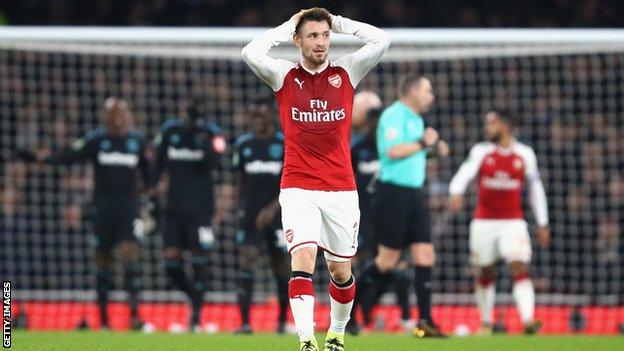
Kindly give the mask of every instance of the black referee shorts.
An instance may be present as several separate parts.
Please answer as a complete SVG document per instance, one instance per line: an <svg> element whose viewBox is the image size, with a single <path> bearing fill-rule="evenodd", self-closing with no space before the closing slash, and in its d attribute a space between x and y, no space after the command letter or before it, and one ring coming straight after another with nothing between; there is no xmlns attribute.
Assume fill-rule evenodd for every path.
<svg viewBox="0 0 624 351"><path fill-rule="evenodd" d="M431 243L431 228L426 195L422 190L379 182L376 187L371 204L373 221L377 242L386 247L394 249L403 249L415 243Z"/></svg>
<svg viewBox="0 0 624 351"><path fill-rule="evenodd" d="M360 209L361 213L359 230L358 237L358 253L367 252L375 252L377 247L377 237L375 234L375 229L373 223L373 212L371 209L371 205L370 201L360 201Z"/></svg>

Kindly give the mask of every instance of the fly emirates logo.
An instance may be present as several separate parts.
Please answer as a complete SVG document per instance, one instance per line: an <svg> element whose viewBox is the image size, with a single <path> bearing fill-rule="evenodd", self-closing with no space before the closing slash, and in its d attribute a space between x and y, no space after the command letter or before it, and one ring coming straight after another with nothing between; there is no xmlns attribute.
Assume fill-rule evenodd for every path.
<svg viewBox="0 0 624 351"><path fill-rule="evenodd" d="M515 190L521 187L521 182L517 179L513 179L507 172L501 171L496 171L494 177L485 176L482 181L483 186L495 190L507 191L510 190Z"/></svg>
<svg viewBox="0 0 624 351"><path fill-rule="evenodd" d="M327 110L328 102L323 100L318 100L310 100L310 110L301 110L296 107L291 107L291 116L294 121L301 122L333 122L342 120L346 118L346 108Z"/></svg>

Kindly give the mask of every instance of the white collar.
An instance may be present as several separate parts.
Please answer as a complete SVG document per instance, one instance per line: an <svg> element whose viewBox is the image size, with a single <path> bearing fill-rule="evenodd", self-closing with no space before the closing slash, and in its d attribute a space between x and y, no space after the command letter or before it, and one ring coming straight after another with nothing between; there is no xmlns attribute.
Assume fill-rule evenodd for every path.
<svg viewBox="0 0 624 351"><path fill-rule="evenodd" d="M329 60L326 60L324 64L322 65L315 71L310 70L303 65L303 57L300 62L300 65L304 70L312 75L323 72L329 65Z"/></svg>

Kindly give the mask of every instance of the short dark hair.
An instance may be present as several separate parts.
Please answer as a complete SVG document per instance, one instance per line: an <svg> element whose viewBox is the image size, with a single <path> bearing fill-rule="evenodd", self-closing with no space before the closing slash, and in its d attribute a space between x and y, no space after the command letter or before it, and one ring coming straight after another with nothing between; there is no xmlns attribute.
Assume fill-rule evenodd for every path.
<svg viewBox="0 0 624 351"><path fill-rule="evenodd" d="M301 15L295 29L295 33L299 33L300 28L307 22L312 21L319 22L323 22L323 21L327 22L331 30L332 22L331 15L327 9L319 7L315 7L308 10Z"/></svg>
<svg viewBox="0 0 624 351"><path fill-rule="evenodd" d="M399 92L400 96L406 96L409 92L409 90L419 83L419 82L426 77L414 74L408 74L401 79L399 86Z"/></svg>
<svg viewBox="0 0 624 351"><path fill-rule="evenodd" d="M515 114L507 108L499 108L488 111L491 113L494 113L502 122L512 127L516 126L516 125L519 121Z"/></svg>

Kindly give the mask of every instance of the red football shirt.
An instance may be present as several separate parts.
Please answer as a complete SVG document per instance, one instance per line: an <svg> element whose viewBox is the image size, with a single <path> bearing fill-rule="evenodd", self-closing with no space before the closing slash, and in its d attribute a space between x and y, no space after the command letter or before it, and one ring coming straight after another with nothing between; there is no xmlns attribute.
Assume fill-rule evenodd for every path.
<svg viewBox="0 0 624 351"><path fill-rule="evenodd" d="M331 63L327 62L315 72L309 71L301 65L290 61L271 58L267 54L271 48L281 42L291 41L296 23L288 22L268 31L248 44L243 50L243 58L253 71L273 88L276 93L281 123L285 138L284 165L281 183L281 188L300 188L310 190L335 191L349 191L357 189L351 165L350 146L350 134L353 98L356 86L361 80L379 61L391 42L387 33L373 26L338 16L332 16L332 32L352 34L364 41L366 45L357 51Z"/></svg>
<svg viewBox="0 0 624 351"><path fill-rule="evenodd" d="M351 85L348 74L343 68L330 66L321 72L313 74L299 66L288 73L281 89L276 93L281 123L285 137L284 167L282 175L281 188L294 187L315 190L356 190L353 171L351 167L350 144L351 117L354 89Z"/></svg>
<svg viewBox="0 0 624 351"><path fill-rule="evenodd" d="M524 217L522 207L522 191L525 183L530 184L530 195L536 220L541 225L547 225L547 207L545 194L538 171L536 157L533 150L526 145L514 141L511 147L503 149L490 142L479 143L473 147L467 159L453 178L450 184L450 193L454 195L463 193L469 181L477 175L478 193L478 200L474 218L481 219L516 219Z"/></svg>

